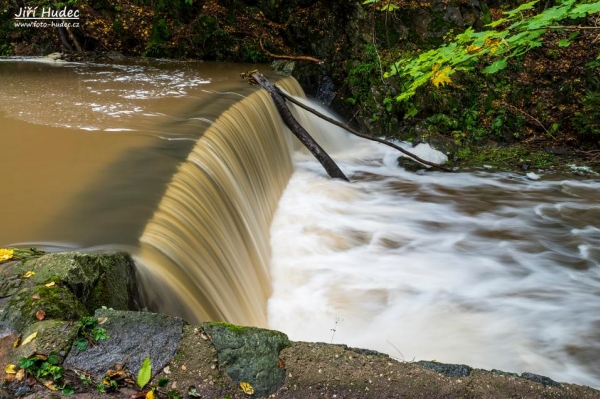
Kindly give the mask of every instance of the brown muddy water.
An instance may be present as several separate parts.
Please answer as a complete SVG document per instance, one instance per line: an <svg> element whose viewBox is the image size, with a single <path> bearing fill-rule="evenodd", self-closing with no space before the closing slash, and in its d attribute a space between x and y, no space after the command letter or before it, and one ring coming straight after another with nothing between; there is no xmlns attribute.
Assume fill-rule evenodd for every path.
<svg viewBox="0 0 600 399"><path fill-rule="evenodd" d="M52 250L73 248L94 251L125 249L135 254L150 309L180 315L193 322L208 318L274 328L286 332L291 339L334 342L378 350L405 360L419 359L468 364L476 367L543 374L558 380L600 387L600 179L585 180L538 171L525 174L474 172L449 175L435 172L413 174L396 167L396 154L386 148L347 137L344 133L298 111L302 123L329 149L353 183L329 180L312 157L299 150L280 121L267 95L241 82L238 73L252 68L248 65L147 61L132 61L127 63L55 66L20 60L0 60L0 168L2 179L0 246L35 245ZM292 78L279 81L288 92L301 97L301 90Z"/></svg>

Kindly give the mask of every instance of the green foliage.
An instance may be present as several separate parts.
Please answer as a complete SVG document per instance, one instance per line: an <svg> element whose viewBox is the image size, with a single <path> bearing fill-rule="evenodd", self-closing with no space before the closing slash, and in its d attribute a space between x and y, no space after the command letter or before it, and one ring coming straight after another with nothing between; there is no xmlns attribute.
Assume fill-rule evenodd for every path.
<svg viewBox="0 0 600 399"><path fill-rule="evenodd" d="M510 58L517 57L532 49L542 45L543 35L560 21L583 17L600 11L600 0L590 4L586 1L568 0L559 1L557 5L534 15L530 12L539 0L535 0L504 13L505 17L499 19L487 25L490 30L478 32L471 28L456 36L453 41L437 48L414 56L402 58L391 65L385 76L387 78L395 76L404 88L403 92L395 98L399 101L408 101L420 87L431 81L435 85L452 84L450 76L457 72L470 72L480 61L488 64L481 72L491 74L496 73L506 68ZM562 47L568 47L574 35L570 35L568 39L563 39L557 44ZM382 0L369 0L368 3L376 3Z"/></svg>
<svg viewBox="0 0 600 399"><path fill-rule="evenodd" d="M166 55L166 44L170 36L170 32L167 23L165 19L158 19L153 26L152 34L144 52L143 51L143 56L153 56L158 57Z"/></svg>
<svg viewBox="0 0 600 399"><path fill-rule="evenodd" d="M75 342L75 346L81 351L85 351L90 343L94 345L97 341L110 339L105 329L98 327L98 319L91 317L85 317L77 324L78 328L78 333Z"/></svg>
<svg viewBox="0 0 600 399"><path fill-rule="evenodd" d="M175 389L173 389L167 392L167 398L170 399L183 399L183 396L181 392Z"/></svg>
<svg viewBox="0 0 600 399"><path fill-rule="evenodd" d="M29 374L42 379L51 379L55 381L60 380L63 376L64 370L60 365L61 361L57 353L52 351L48 357L39 355L35 355L29 358L23 358L19 359L19 367L24 370Z"/></svg>
<svg viewBox="0 0 600 399"><path fill-rule="evenodd" d="M572 123L574 127L580 135L589 135L600 136L600 93L590 91L582 101L583 108L581 112L576 112L572 119Z"/></svg>

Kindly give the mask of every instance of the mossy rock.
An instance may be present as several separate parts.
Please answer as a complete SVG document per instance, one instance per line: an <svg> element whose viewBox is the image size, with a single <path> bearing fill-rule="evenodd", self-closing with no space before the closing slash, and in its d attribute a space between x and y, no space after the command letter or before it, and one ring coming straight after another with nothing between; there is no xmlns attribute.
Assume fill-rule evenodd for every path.
<svg viewBox="0 0 600 399"><path fill-rule="evenodd" d="M89 313L83 305L73 293L68 289L64 287L56 285L49 287L42 285L23 290L10 299L0 315L0 325L10 326L17 331L23 331L27 329L29 325L38 322L36 318L36 313L42 309L45 313L45 318L69 321L78 320Z"/></svg>
<svg viewBox="0 0 600 399"><path fill-rule="evenodd" d="M22 336L24 339L35 333L37 334L32 341L13 350L11 354L10 363L17 364L19 359L23 358L27 358L35 354L48 354L55 352L63 358L66 354L77 334L78 328L75 323L57 320L43 320L32 324L24 330Z"/></svg>
<svg viewBox="0 0 600 399"><path fill-rule="evenodd" d="M280 367L279 356L280 351L291 345L285 333L252 327L243 327L230 324L213 322L200 324L203 330L207 333L217 352L219 367L225 370L236 386L243 382L249 383L253 388L257 396L261 397L273 394L282 386L285 378L285 369Z"/></svg>

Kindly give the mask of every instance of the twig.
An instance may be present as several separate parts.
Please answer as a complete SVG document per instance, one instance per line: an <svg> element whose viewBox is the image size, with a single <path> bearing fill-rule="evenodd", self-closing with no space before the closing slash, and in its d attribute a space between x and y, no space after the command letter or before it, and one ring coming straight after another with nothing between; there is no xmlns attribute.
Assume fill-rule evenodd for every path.
<svg viewBox="0 0 600 399"><path fill-rule="evenodd" d="M544 129L544 130L552 139L556 140L556 139L548 130L542 123L542 122L530 114L516 107L501 100L500 99L500 103L508 108L521 114L531 119Z"/></svg>
<svg viewBox="0 0 600 399"><path fill-rule="evenodd" d="M427 161L394 144L388 141L372 136L364 134L321 113L305 105L283 92L277 85L276 88L280 95L289 101L327 121L348 131L356 136L387 145L395 149L421 163L447 172L453 172L452 170L438 164Z"/></svg>
<svg viewBox="0 0 600 399"><path fill-rule="evenodd" d="M600 29L600 26L548 26L547 29L556 29L575 30L596 30Z"/></svg>
<svg viewBox="0 0 600 399"><path fill-rule="evenodd" d="M323 64L324 62L323 60L319 59L309 56L298 56L280 55L274 54L265 49L264 44L263 46L262 38L259 39L259 44L262 51L270 57L272 58L279 59L285 59L295 61L306 61L313 62L319 64Z"/></svg>
<svg viewBox="0 0 600 399"><path fill-rule="evenodd" d="M337 330L337 326L339 322L344 321L338 317L336 317L335 320L335 324L333 329L330 330L333 331L333 332L330 344L331 343L333 343L334 337Z"/></svg>

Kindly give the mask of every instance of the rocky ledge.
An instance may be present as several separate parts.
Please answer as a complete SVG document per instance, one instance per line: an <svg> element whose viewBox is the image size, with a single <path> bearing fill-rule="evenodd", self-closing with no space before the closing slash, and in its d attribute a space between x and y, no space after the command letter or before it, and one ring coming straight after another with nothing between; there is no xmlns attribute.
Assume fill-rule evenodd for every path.
<svg viewBox="0 0 600 399"><path fill-rule="evenodd" d="M24 397L47 398L70 396L77 398L125 397L130 398L245 398L250 397L303 398L398 398L402 397L445 398L463 397L476 398L600 398L600 391L586 387L556 382L546 377L528 373L518 374L474 369L465 365L452 365L433 362L401 362L379 352L323 343L290 342L285 334L274 331L215 322L191 326L179 318L139 311L140 304L135 276L135 265L127 254L86 254L74 252L44 255L35 251L21 260L0 262L0 357L5 373L0 398Z"/></svg>

